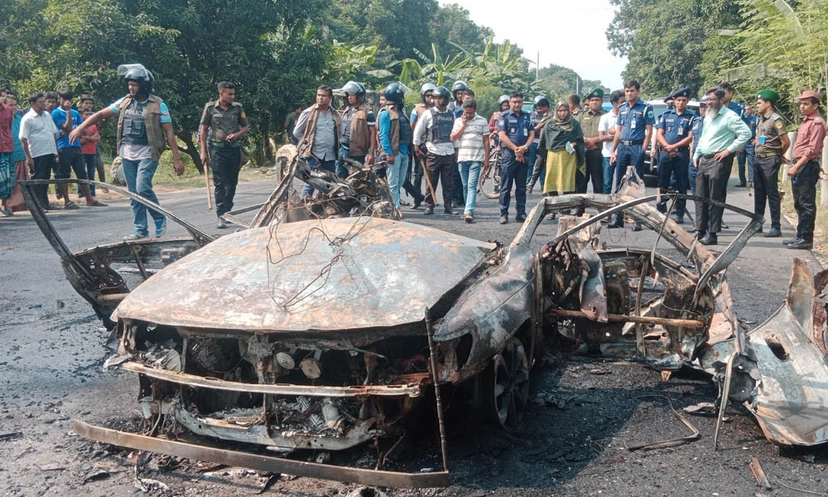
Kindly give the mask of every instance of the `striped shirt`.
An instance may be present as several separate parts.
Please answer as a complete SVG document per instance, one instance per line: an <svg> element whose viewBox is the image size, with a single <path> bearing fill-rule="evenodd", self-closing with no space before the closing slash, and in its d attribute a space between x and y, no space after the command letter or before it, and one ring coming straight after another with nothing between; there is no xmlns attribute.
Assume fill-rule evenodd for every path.
<svg viewBox="0 0 828 497"><path fill-rule="evenodd" d="M489 130L488 121L476 113L474 118L467 122L462 135L454 144L458 153L457 160L459 162L471 161L482 162L485 157L483 139L484 135L489 135ZM454 123L452 132L458 131L463 125L462 118L457 118Z"/></svg>

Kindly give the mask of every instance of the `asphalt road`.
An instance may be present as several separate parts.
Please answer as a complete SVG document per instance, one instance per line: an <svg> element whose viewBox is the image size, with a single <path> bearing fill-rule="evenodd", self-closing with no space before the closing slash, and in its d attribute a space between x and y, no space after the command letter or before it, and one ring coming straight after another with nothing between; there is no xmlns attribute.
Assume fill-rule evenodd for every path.
<svg viewBox="0 0 828 497"><path fill-rule="evenodd" d="M456 419L449 423L449 455L453 486L442 490L388 492L395 495L771 495L802 495L782 485L828 494L827 451L819 449L804 450L782 449L769 444L750 415L740 406L731 407L720 438L721 450L712 451L713 418L692 418L702 439L680 447L640 453L626 451L626 445L643 440L656 440L682 434L683 427L671 414L665 403L646 395L667 395L680 407L717 398L716 388L706 378L682 374L664 382L660 374L634 365L573 361L562 365L541 367L534 380L532 403L522 429L509 433ZM112 352L105 347L106 334L88 305L74 291L64 277L59 260L27 212L13 217L0 219L0 309L4 313L0 333L0 487L3 495L121 495L135 492L134 455L88 442L70 433L70 419L77 418L109 426L135 426L137 382L131 374L100 370L103 362ZM794 256L804 257L816 271L820 266L810 253L785 250L780 241L793 236L793 229L785 223L781 240L755 237L728 271L735 311L746 326L754 328L782 304ZM260 489L265 479L251 472L228 470L205 474L194 469L156 470L157 462L142 470L139 477L159 480L169 488L142 482L152 495L248 495ZM128 200L111 198L109 207L54 212L48 215L72 251L117 240L132 231ZM496 201L480 198L474 224L468 226L457 216L423 216L421 211L405 210L405 220L484 240L510 241L519 228L518 224L499 225ZM209 233L229 233L215 229L215 214L207 210L204 189L160 194L161 204ZM360 487L284 476L266 492L279 495L343 495ZM402 455L424 466L438 464L435 439L425 429L423 438L412 441ZM271 179L241 184L237 198L237 207L263 201L274 186ZM774 485L773 492L757 487L746 464L756 455ZM753 200L748 189L730 189L728 201L751 211ZM731 227L720 236L721 249L746 222L729 213L724 220ZM626 230L614 230L607 236L608 242L625 243L637 236ZM557 224L546 221L535 237L539 242L554 235ZM185 236L184 229L171 223L168 236ZM529 197L530 207L541 197L537 193ZM650 243L646 233L639 243Z"/></svg>

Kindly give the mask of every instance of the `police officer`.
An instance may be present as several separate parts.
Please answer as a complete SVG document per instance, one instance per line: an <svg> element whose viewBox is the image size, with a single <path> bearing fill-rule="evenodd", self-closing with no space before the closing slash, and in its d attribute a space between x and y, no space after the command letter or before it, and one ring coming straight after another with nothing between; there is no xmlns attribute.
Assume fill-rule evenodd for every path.
<svg viewBox="0 0 828 497"><path fill-rule="evenodd" d="M452 206L453 176L456 166L454 146L450 138L451 133L454 123L454 114L448 110L450 95L448 89L443 86L439 86L433 91L435 107L421 114L414 131L413 143L416 148L416 153L426 164L425 173L427 177L429 188L425 198L426 209L423 215L432 215L436 200L434 196L438 183L442 178L442 190L444 205L444 213L453 215ZM425 145L426 152L422 150L421 145Z"/></svg>
<svg viewBox="0 0 828 497"><path fill-rule="evenodd" d="M771 89L764 89L758 93L756 106L758 115L756 123L754 144L755 152L754 166L755 170L754 179L754 214L764 217L766 201L769 208L771 217L771 228L763 237L781 237L780 206L780 197L778 187L778 175L784 155L790 146L790 141L788 137L782 117L776 112L775 104L779 99L778 93Z"/></svg>
<svg viewBox="0 0 828 497"><path fill-rule="evenodd" d="M690 152L689 148L692 138L691 134L694 117L693 113L687 110L689 99L690 89L685 87L675 91L672 95L674 102L674 108L667 110L662 116L657 126L656 140L660 146L658 161L658 182L661 192L665 193L671 189L671 179L675 177L675 191L682 194L686 194L688 185L688 170L690 158ZM681 199L677 202L676 213L676 219L679 224L683 223L686 210L686 200ZM667 208L664 202L656 206L660 212L665 213Z"/></svg>
<svg viewBox="0 0 828 497"><path fill-rule="evenodd" d="M591 178L593 192L598 193L603 192L603 167L602 144L599 131L601 116L607 112L602 109L604 93L602 88L597 88L584 97L588 108L575 116L582 128L586 150L585 156L586 168L586 173L576 187L578 193L586 193Z"/></svg>
<svg viewBox="0 0 828 497"><path fill-rule="evenodd" d="M695 116L692 124L691 133L692 138L691 143L691 157L694 155L700 140L704 126L704 119L707 106L707 97L705 94L699 101L699 114ZM693 195L696 195L696 180L698 173L698 168L694 161L691 160L688 169L688 178L691 191Z"/></svg>
<svg viewBox="0 0 828 497"><path fill-rule="evenodd" d="M454 115L456 119L461 116L463 112L462 107L462 103L464 99L466 91L468 90L468 85L463 80L456 80L451 88L451 94L454 100L448 104L448 108Z"/></svg>
<svg viewBox="0 0 828 497"><path fill-rule="evenodd" d="M413 176L413 182L407 179L403 185L403 187L410 196L415 200L412 209L418 209L426 197L422 193L422 181L424 173L424 164L419 156L415 153L412 159L413 167L409 168L410 176ZM424 111L430 109L434 106L433 99L433 93L437 86L430 82L422 85L420 91L421 102L415 105L412 111L409 119L412 129L416 127L417 121Z"/></svg>
<svg viewBox="0 0 828 497"><path fill-rule="evenodd" d="M628 166L634 166L639 176L643 175L644 154L650 143L653 126L655 122L653 108L639 100L640 84L637 80L629 80L624 87L626 102L621 105L616 123L616 132L614 136L611 157L611 162L616 162L616 180L620 181L626 172ZM623 227L623 215L619 213L608 227L613 228ZM635 222L633 231L641 231L640 222ZM618 185L613 188L617 189Z"/></svg>
<svg viewBox="0 0 828 497"><path fill-rule="evenodd" d="M746 181L749 181L752 187L754 180L755 148L754 143L756 137L757 121L757 116L753 114L751 106L746 103L743 107L742 121L751 129L751 141L746 144L737 157L738 164L739 182L735 187L744 187L748 186ZM745 170L746 164L748 169L746 178Z"/></svg>
<svg viewBox="0 0 828 497"><path fill-rule="evenodd" d="M341 130L339 159L336 165L336 175L344 178L348 176L348 170L344 165L344 158L346 157L359 163L373 165L377 142L376 119L372 110L365 100L366 89L363 84L352 81L348 81L341 89L346 95L348 102L348 106L341 114Z"/></svg>
<svg viewBox="0 0 828 497"><path fill-rule="evenodd" d="M226 225L223 215L232 210L241 164L241 139L249 129L246 115L241 104L235 101L235 84L228 82L218 82L219 98L206 104L201 117L201 131L199 137L201 148L200 156L203 164L207 164L208 152L208 135L209 137L209 153L213 174L218 222L217 227L224 229Z"/></svg>
<svg viewBox="0 0 828 497"><path fill-rule="evenodd" d="M529 146L534 138L534 130L531 125L531 118L530 114L522 110L524 96L519 92L512 92L509 101L510 109L502 113L498 121L497 129L502 148L501 152L502 164L499 202L500 214L500 224L506 224L508 220L508 213L511 197L511 190L514 182L515 188L516 212L515 220L522 223L526 218L526 186L527 182Z"/></svg>

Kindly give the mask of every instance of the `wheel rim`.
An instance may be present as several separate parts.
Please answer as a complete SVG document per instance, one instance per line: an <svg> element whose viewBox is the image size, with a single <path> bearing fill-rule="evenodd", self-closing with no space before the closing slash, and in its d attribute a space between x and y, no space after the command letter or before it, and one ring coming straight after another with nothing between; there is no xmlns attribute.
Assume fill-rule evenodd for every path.
<svg viewBox="0 0 828 497"><path fill-rule="evenodd" d="M479 191L488 198L493 199L499 197L500 173L500 166L498 158L493 158L486 164L481 172L480 178L478 183Z"/></svg>
<svg viewBox="0 0 828 497"><path fill-rule="evenodd" d="M529 369L529 364L525 349L519 339L511 338L503 351L495 356L493 361L494 379L492 383L495 413L500 424L506 428L513 428L520 421L528 403Z"/></svg>

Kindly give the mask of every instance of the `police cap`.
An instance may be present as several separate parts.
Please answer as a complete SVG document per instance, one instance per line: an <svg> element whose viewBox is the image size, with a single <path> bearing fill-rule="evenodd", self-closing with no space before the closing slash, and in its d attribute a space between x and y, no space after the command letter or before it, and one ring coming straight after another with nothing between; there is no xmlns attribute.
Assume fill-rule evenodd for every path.
<svg viewBox="0 0 828 497"><path fill-rule="evenodd" d="M597 88L593 90L590 93L585 96L585 100L588 100L592 98L599 98L603 99L604 95L604 92L602 88Z"/></svg>

